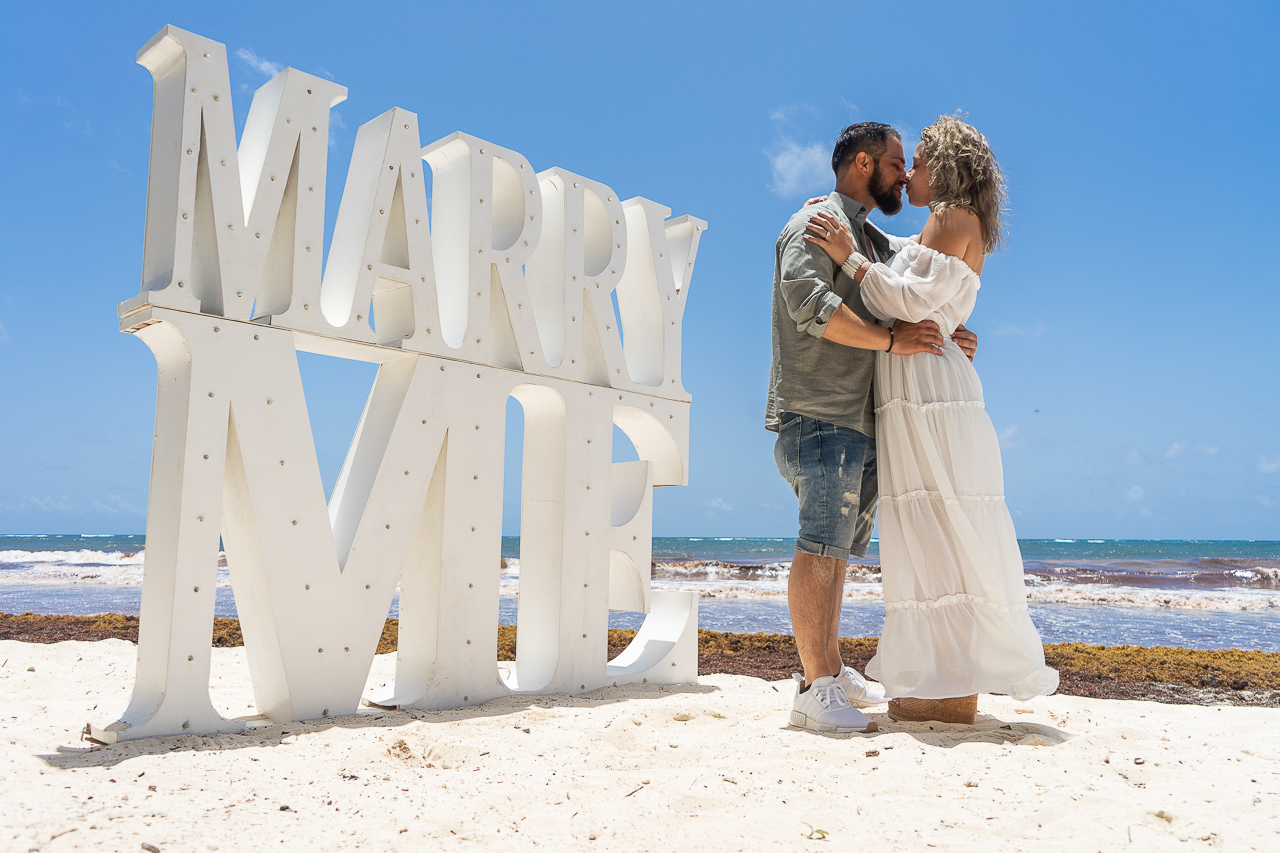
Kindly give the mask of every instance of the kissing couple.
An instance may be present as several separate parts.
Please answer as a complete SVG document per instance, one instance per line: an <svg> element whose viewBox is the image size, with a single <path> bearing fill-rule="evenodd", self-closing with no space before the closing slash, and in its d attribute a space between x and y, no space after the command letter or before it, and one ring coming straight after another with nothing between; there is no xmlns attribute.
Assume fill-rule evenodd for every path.
<svg viewBox="0 0 1280 853"><path fill-rule="evenodd" d="M1042 642L1028 615L1020 551L1004 496L999 442L984 407L981 383L972 363L978 338L964 326L974 308L985 258L1003 243L1004 178L983 134L957 117L943 116L922 131L909 171L899 132L889 125L865 121L843 129L832 152L835 190L793 214L777 241L772 308L772 356L765 427L777 433L774 461L799 500L799 531L787 589L792 625L804 672L798 675L790 725L823 733L873 732L878 725L858 709L889 701L888 716L897 721L974 722L978 693L1001 693L1021 701L1056 691L1059 674L1045 665ZM883 693L842 662L838 636L848 557L866 555L878 507L885 622L876 654L865 669ZM904 187L911 205L931 210L921 234L905 239L886 234L865 219L873 207L890 216L901 210Z"/></svg>

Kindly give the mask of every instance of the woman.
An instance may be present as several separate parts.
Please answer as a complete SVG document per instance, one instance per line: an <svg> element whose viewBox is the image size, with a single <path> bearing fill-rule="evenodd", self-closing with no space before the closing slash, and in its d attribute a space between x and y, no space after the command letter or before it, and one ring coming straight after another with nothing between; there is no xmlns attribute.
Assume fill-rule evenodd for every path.
<svg viewBox="0 0 1280 853"><path fill-rule="evenodd" d="M884 322L936 320L946 341L942 354L878 355L875 380L880 550L886 616L877 654L867 666L867 674L884 684L893 720L973 723L979 692L1002 693L1020 700L1051 693L1058 687L1058 672L1045 666L1041 640L1028 615L1020 551L1004 497L998 438L983 406L981 383L971 362L949 337L973 311L985 257L1000 245L1004 235L1000 220L1004 180L984 137L970 125L946 115L922 131L906 187L911 205L930 207L930 217L917 240L892 239L896 253L888 264L873 263L855 252L852 237L844 223L822 212L812 217L809 237L859 282L866 307Z"/></svg>

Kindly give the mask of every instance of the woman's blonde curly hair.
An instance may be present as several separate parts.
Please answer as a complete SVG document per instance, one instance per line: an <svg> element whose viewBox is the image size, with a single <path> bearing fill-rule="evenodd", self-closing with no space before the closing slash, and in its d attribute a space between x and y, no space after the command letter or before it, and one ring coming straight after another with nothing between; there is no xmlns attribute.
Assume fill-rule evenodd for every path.
<svg viewBox="0 0 1280 853"><path fill-rule="evenodd" d="M972 126L962 121L959 114L939 117L934 123L921 131L932 194L931 209L961 208L969 210L978 216L983 236L985 252L990 253L1004 245L1006 234L1000 220L1006 204L1006 184L999 166L984 136Z"/></svg>

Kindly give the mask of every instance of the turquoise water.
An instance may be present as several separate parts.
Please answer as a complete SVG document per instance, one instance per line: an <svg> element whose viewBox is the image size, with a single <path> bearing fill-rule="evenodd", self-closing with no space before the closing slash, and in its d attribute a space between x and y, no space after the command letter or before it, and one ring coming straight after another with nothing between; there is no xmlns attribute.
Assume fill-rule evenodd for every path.
<svg viewBox="0 0 1280 853"><path fill-rule="evenodd" d="M1051 539L1020 541L1032 617L1046 642L1078 641L1103 644L1176 645L1203 648L1249 648L1280 652L1280 541L1250 541ZM138 612L146 537L139 535L0 535L0 611L60 613ZM655 589L691 589L700 592L700 625L711 630L790 632L784 592L794 540L786 538L654 538L652 582ZM851 561L841 631L848 636L877 635L883 620L875 542L866 558ZM509 565L499 570L504 592L499 601L500 622L514 624L520 539L504 536L501 549ZM219 569L216 609L220 616L235 616L234 596L225 565ZM638 627L641 614L613 613L610 622L616 627Z"/></svg>

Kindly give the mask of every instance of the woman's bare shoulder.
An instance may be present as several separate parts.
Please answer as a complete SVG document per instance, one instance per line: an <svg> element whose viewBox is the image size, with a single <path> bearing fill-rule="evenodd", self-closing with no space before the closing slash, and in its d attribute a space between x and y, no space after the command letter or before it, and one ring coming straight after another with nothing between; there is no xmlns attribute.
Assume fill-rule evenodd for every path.
<svg viewBox="0 0 1280 853"><path fill-rule="evenodd" d="M968 208L946 207L933 211L931 218L936 224L941 233L953 236L960 236L981 238L981 223L977 214Z"/></svg>
<svg viewBox="0 0 1280 853"><path fill-rule="evenodd" d="M971 244L981 240L981 229L977 216L968 210L955 208L942 208L932 212L920 236L919 243L937 251L963 258Z"/></svg>

